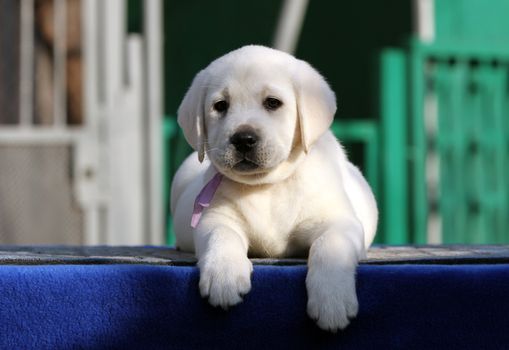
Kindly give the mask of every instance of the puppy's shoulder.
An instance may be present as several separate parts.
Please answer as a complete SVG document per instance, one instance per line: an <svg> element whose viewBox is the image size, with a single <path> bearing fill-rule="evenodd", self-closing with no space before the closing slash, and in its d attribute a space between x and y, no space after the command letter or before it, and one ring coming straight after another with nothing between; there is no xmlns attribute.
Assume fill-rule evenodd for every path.
<svg viewBox="0 0 509 350"><path fill-rule="evenodd" d="M176 204L183 193L191 184L193 182L205 178L210 171L210 161L206 159L201 163L199 162L197 152L194 152L188 156L178 169L173 179L171 187L171 210L174 211Z"/></svg>
<svg viewBox="0 0 509 350"><path fill-rule="evenodd" d="M313 146L309 154L309 158L321 163L335 164L339 164L343 162L348 162L347 157L343 147L330 129L319 138Z"/></svg>
<svg viewBox="0 0 509 350"><path fill-rule="evenodd" d="M342 178L343 170L348 164L348 160L345 152L343 148L331 131L327 131L313 146L299 170L299 174L306 186L314 191L323 190L331 195L335 190L341 188L342 184Z"/></svg>

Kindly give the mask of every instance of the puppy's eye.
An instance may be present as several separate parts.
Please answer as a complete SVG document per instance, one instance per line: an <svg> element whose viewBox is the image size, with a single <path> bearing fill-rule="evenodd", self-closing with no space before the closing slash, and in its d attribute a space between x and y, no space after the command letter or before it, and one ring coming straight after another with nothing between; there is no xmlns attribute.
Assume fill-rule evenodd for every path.
<svg viewBox="0 0 509 350"><path fill-rule="evenodd" d="M275 110L279 108L283 105L283 102L275 98L271 97L267 97L264 101L263 103L264 107L268 110Z"/></svg>
<svg viewBox="0 0 509 350"><path fill-rule="evenodd" d="M213 106L214 110L220 113L224 113L228 109L229 105L227 101L223 100L222 100L215 102Z"/></svg>

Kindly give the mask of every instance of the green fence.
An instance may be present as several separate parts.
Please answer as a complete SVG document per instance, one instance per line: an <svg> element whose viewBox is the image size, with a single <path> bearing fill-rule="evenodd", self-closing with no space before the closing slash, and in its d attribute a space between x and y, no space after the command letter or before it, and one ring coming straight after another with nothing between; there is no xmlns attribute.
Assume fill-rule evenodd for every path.
<svg viewBox="0 0 509 350"><path fill-rule="evenodd" d="M388 50L382 54L382 64L383 107L381 111L384 146L384 157L397 157L389 163L398 165L397 176L390 174L396 167L390 166L382 170L385 179L383 193L384 231L391 229L402 230L401 241L425 243L434 237L428 237L433 228L441 232L439 239L445 243L501 243L509 241L509 236L505 229L509 226L509 186L505 178L509 168L509 51L497 49L427 45L414 41L407 50ZM406 191L401 198L394 198L392 188Z"/></svg>
<svg viewBox="0 0 509 350"><path fill-rule="evenodd" d="M414 177L417 206L413 216L428 217L436 211L441 221L444 243L498 243L507 242L509 237L505 230L509 222L508 207L509 187L505 179L508 169L509 123L509 96L508 92L509 52L495 48L466 46L446 47L426 45L414 43L412 47L412 63L409 82L416 90L412 99L414 147L416 151L413 173L421 175ZM424 180L422 174L430 173L429 166L430 158L436 156L438 185L433 195L430 189L416 186ZM425 227L417 226L416 230L418 241L425 241Z"/></svg>

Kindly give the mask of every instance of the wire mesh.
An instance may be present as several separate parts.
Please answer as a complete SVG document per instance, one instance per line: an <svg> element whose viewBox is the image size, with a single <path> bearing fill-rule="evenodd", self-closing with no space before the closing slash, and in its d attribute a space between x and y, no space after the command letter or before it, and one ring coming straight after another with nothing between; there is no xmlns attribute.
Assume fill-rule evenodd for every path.
<svg viewBox="0 0 509 350"><path fill-rule="evenodd" d="M67 125L81 125L83 120L82 103L81 4L81 0L0 0L0 127L4 133L9 132L11 137L0 141L0 244L32 244L41 243L80 244L83 240L83 212L73 200L72 155L72 144L46 138L42 144L38 134L54 129L65 135ZM16 138L17 132L22 132L24 136Z"/></svg>
<svg viewBox="0 0 509 350"><path fill-rule="evenodd" d="M13 145L0 147L0 194L2 199L0 203L0 244L82 244L83 220L82 213L72 198L71 150L69 146L57 146Z"/></svg>

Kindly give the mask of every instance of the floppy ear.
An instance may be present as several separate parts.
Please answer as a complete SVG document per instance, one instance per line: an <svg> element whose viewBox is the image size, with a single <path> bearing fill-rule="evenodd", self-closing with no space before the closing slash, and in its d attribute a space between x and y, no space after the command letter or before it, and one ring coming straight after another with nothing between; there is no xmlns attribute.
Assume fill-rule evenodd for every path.
<svg viewBox="0 0 509 350"><path fill-rule="evenodd" d="M295 74L296 80L295 84L297 105L298 118L303 147L306 153L308 152L310 147L331 125L336 111L336 100L335 95L323 77L312 67L306 62L298 59L297 68Z"/></svg>
<svg viewBox="0 0 509 350"><path fill-rule="evenodd" d="M199 161L202 162L204 158L205 150L205 137L204 108L205 88L206 84L205 77L206 75L204 69L197 74L192 83L178 109L178 123L183 130L184 134L186 140L193 149L198 152Z"/></svg>

